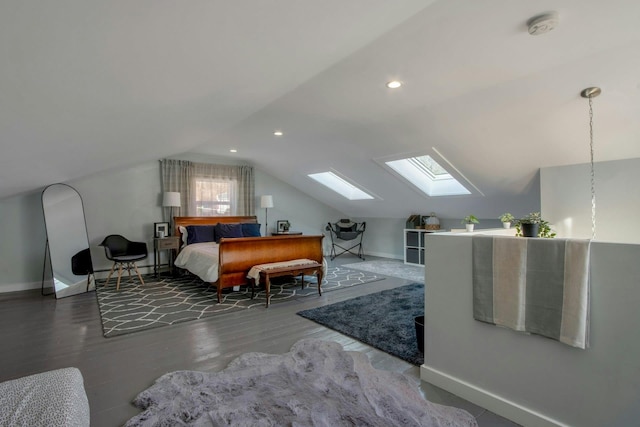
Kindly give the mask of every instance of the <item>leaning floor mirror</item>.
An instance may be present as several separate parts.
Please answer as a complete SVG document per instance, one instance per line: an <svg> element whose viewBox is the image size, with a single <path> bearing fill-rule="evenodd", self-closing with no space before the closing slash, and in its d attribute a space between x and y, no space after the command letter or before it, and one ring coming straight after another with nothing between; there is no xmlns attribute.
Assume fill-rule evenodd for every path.
<svg viewBox="0 0 640 427"><path fill-rule="evenodd" d="M42 286L43 294L51 294L45 291L53 289L57 299L86 292L93 287L93 269L91 259L82 199L79 193L71 186L64 184L52 184L44 189L42 193L42 204L44 216L47 240L45 250L45 257ZM52 284L45 285L46 278L51 278Z"/></svg>

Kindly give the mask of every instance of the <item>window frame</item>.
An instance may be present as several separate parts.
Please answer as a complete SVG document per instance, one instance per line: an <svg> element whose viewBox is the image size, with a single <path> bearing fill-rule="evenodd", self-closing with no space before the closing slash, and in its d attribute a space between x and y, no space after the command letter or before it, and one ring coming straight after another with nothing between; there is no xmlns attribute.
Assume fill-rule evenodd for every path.
<svg viewBox="0 0 640 427"><path fill-rule="evenodd" d="M229 179L213 178L205 176L195 176L193 179L194 190L193 191L193 203L195 216L201 216L205 217L210 216L233 216L237 210L237 205L238 201L234 199L234 194L237 194L237 188L238 184L237 180ZM199 193L197 189L199 182L207 182L213 184L224 184L228 186L226 193L228 194L228 200L202 200L198 201L198 195ZM220 213L220 209L211 208L211 214L207 215L202 213L205 208L201 206L199 208L199 203L204 203L210 202L212 205L223 206L228 206L228 210L224 213ZM221 193L217 192L216 194L220 195Z"/></svg>
<svg viewBox="0 0 640 427"><path fill-rule="evenodd" d="M373 159L386 170L426 198L484 196L484 194L434 147L429 150L415 153L406 153ZM440 166L446 172L446 176L439 176L422 165L418 168L423 169L422 174L429 178L428 184L423 183L419 184L413 182L420 180L422 176L407 177L387 163L402 160L408 160L418 158L423 156L428 156ZM457 186L463 188L465 192L453 191ZM429 186L429 192L424 188ZM416 159L414 163L419 163Z"/></svg>
<svg viewBox="0 0 640 427"><path fill-rule="evenodd" d="M350 201L358 201L375 200L380 198L371 192L340 173L333 169L323 171L310 173L306 176L316 183L321 185L326 188L343 197ZM335 186L333 187L329 185L327 178L334 180L342 185L347 186L351 191L358 192L366 197L354 197L352 194L338 191ZM324 179L320 179L319 175L323 175Z"/></svg>

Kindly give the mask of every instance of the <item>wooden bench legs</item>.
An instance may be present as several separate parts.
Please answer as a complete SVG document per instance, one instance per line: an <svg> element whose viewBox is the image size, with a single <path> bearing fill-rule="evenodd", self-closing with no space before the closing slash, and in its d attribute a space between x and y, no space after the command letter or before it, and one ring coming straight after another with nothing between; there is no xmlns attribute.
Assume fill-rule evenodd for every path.
<svg viewBox="0 0 640 427"><path fill-rule="evenodd" d="M316 275L317 279L318 293L321 297L322 294L321 287L323 276L322 264L316 263L289 267L285 267L273 269L265 269L260 271L260 279L264 281L265 285L266 299L266 307L269 307L270 297L270 282L271 278L286 276L301 276L302 285L302 289L304 289L304 275ZM254 297L256 284L255 280L251 280L252 292L252 298Z"/></svg>

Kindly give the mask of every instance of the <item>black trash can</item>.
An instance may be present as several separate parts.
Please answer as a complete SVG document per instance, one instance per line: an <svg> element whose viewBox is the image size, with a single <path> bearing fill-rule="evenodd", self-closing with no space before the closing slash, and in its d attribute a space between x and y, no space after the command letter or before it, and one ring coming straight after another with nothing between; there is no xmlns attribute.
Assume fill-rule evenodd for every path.
<svg viewBox="0 0 640 427"><path fill-rule="evenodd" d="M417 316L419 317L415 317L415 326L417 341L417 345L420 352L424 353L424 316Z"/></svg>

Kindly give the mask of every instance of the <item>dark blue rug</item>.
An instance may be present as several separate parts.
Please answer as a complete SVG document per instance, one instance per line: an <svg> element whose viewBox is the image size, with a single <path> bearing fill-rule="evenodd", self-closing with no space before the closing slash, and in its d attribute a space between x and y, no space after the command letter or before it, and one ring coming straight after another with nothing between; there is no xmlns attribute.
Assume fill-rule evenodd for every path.
<svg viewBox="0 0 640 427"><path fill-rule="evenodd" d="M414 319L418 316L424 316L424 285L420 283L416 283L359 297L338 303L299 312L297 314L363 342L415 365L423 365L424 358L423 353L418 350Z"/></svg>

